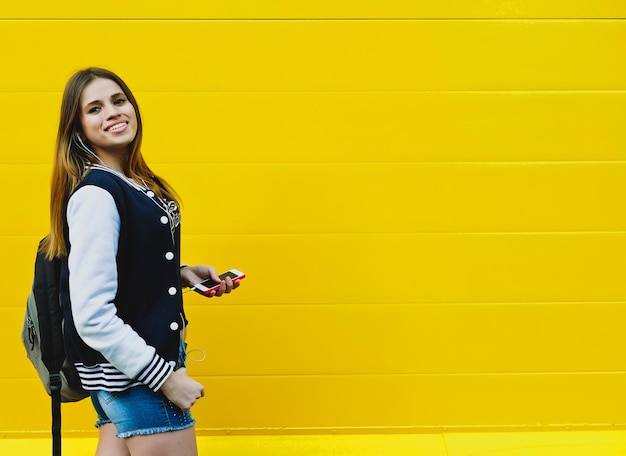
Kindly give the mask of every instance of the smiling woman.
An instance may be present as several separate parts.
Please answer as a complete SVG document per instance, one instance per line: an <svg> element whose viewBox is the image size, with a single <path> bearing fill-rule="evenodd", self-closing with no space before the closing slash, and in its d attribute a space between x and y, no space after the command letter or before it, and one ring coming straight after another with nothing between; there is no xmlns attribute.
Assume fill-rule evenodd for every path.
<svg viewBox="0 0 626 456"><path fill-rule="evenodd" d="M194 421L190 409L204 394L203 386L187 375L185 367L185 330L187 322L182 301L182 286L192 286L208 278L221 284L209 297L230 293L238 284L229 278L221 281L212 266L180 266L180 216L176 194L170 186L150 170L141 153L142 123L136 101L128 86L115 74L103 69L91 68L75 73L67 84L63 97L52 183L51 202L51 230L42 249L49 256L62 259L60 293L64 316L64 331L68 355L78 370L83 388L89 392L98 417L99 439L97 455L197 455Z"/></svg>

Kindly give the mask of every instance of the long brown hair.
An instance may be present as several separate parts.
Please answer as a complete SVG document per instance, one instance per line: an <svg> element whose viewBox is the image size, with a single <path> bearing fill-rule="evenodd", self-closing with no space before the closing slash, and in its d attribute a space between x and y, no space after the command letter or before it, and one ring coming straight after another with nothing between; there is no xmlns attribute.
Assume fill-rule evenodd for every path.
<svg viewBox="0 0 626 456"><path fill-rule="evenodd" d="M137 123L137 131L134 139L129 145L129 153L123 165L124 175L139 182L144 181L158 196L179 202L178 195L164 180L154 175L141 155L142 131L142 121L136 100L130 89L120 77L106 69L92 67L77 72L68 81L63 94L51 183L50 208L50 232L42 244L41 250L50 259L67 255L63 227L67 200L89 170L89 165L93 158L72 139L83 132L80 117L80 99L85 86L96 78L110 79L118 84L136 111Z"/></svg>

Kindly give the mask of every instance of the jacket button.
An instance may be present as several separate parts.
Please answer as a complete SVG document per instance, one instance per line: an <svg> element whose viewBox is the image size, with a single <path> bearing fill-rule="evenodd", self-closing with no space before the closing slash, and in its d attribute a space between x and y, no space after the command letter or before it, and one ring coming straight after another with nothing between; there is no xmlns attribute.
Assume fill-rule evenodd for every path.
<svg viewBox="0 0 626 456"><path fill-rule="evenodd" d="M172 260L174 257L174 253L172 252L168 252L165 254L165 258L168 260Z"/></svg>
<svg viewBox="0 0 626 456"><path fill-rule="evenodd" d="M155 193L151 191L147 191L146 194L147 196L151 198L155 196Z"/></svg>
<svg viewBox="0 0 626 456"><path fill-rule="evenodd" d="M163 224L167 224L169 221L167 216L163 216L160 218L160 222Z"/></svg>
<svg viewBox="0 0 626 456"><path fill-rule="evenodd" d="M173 296L177 293L177 291L176 287L171 287L168 289L168 293Z"/></svg>
<svg viewBox="0 0 626 456"><path fill-rule="evenodd" d="M174 331L178 330L179 328L179 324L176 322L172 322L170 325L170 329Z"/></svg>

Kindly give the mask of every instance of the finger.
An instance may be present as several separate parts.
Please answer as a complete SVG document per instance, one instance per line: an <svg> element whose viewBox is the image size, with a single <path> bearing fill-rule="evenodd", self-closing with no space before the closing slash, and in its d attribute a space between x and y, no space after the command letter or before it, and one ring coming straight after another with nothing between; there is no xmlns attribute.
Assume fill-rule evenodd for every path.
<svg viewBox="0 0 626 456"><path fill-rule="evenodd" d="M215 281L218 282L221 280L214 267L210 266L207 266L207 269L209 273L210 278Z"/></svg>
<svg viewBox="0 0 626 456"><path fill-rule="evenodd" d="M220 286L216 293L216 296L221 296L226 290L226 282L224 281L223 280L220 284Z"/></svg>
<svg viewBox="0 0 626 456"><path fill-rule="evenodd" d="M225 280L225 285L226 285L225 289L225 293L229 293L232 291L233 287L233 282L231 278L229 277L228 276Z"/></svg>

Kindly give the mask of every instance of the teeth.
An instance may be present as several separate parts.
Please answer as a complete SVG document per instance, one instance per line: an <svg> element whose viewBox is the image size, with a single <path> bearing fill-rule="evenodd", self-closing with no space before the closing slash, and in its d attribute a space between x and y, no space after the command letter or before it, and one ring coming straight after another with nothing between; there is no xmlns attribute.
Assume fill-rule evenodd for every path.
<svg viewBox="0 0 626 456"><path fill-rule="evenodd" d="M117 124L111 127L110 128L111 131L115 131L120 129L122 128L127 124L123 123L119 123L121 124Z"/></svg>

